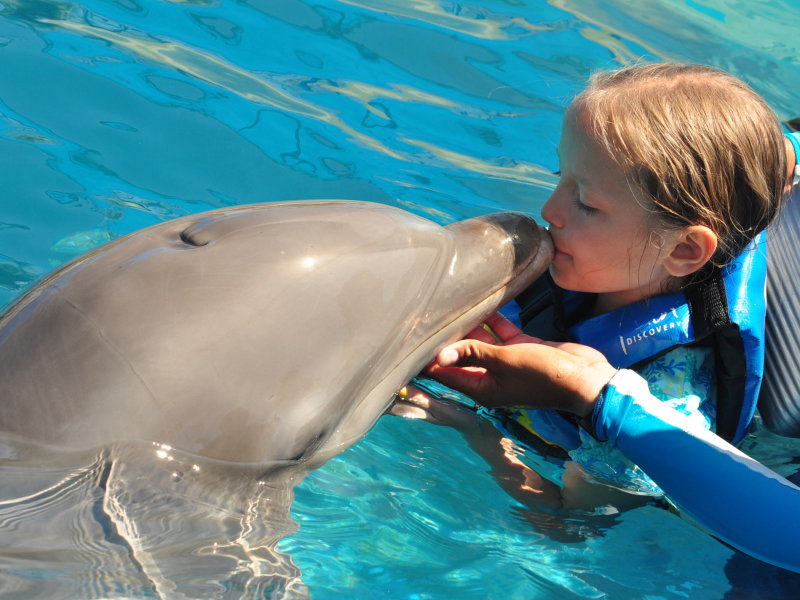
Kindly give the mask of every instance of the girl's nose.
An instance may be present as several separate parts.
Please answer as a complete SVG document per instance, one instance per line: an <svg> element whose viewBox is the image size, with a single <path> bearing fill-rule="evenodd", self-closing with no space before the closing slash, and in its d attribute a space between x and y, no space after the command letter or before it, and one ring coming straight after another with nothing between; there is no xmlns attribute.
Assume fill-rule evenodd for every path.
<svg viewBox="0 0 800 600"><path fill-rule="evenodd" d="M563 226L563 217L561 216L561 212L558 208L557 196L558 194L558 189L557 187L541 208L541 216L550 226L558 228Z"/></svg>

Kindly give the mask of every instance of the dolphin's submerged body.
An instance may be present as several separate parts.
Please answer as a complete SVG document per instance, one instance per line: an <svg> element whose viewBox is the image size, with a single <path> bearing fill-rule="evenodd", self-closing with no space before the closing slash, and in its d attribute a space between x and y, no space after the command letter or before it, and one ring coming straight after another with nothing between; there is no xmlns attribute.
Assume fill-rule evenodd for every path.
<svg viewBox="0 0 800 600"><path fill-rule="evenodd" d="M0 430L28 447L27 457L58 456L80 456L85 463L79 470L62 469L57 483L5 487L1 512L33 498L71 488L81 478L102 492L103 531L125 540L137 571L158 596L211 597L183 582L186 555L232 561L236 568L221 567L220 578L242 577L242 551L249 557L249 587L269 586L272 594L303 595L290 559L275 560L274 543L286 533L292 486L307 472L360 439L388 407L395 391L423 368L441 346L464 335L488 313L515 296L548 267L552 251L548 235L529 218L505 212L443 227L393 207L362 202L316 201L254 205L214 211L170 221L123 237L62 267L21 298L0 320ZM177 504L217 505L223 542L169 522L186 517L173 508ZM159 545L165 528L186 536L177 555ZM153 468L152 456L169 459L166 469ZM221 543L235 545L238 551L210 552ZM151 530L142 520L150 519L163 508ZM204 577L220 569L203 564ZM214 477L196 474L213 466Z"/></svg>

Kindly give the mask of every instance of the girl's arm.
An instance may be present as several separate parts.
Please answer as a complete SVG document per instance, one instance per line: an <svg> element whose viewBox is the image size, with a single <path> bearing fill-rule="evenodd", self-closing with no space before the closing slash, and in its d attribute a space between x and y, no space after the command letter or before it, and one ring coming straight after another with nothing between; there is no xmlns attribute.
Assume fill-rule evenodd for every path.
<svg viewBox="0 0 800 600"><path fill-rule="evenodd" d="M458 431L473 451L485 461L490 468L490 473L502 488L513 498L525 506L552 509L562 508L561 490L558 486L536 472L519 459L519 450L511 440L504 437L488 419L479 416L475 410L455 403L438 399L415 387L410 385L399 394L390 412L397 416L423 420L438 425L448 426Z"/></svg>
<svg viewBox="0 0 800 600"><path fill-rule="evenodd" d="M800 132L793 132L785 135L784 140L787 156L787 180L790 182L789 187L800 185Z"/></svg>
<svg viewBox="0 0 800 600"><path fill-rule="evenodd" d="M397 398L390 412L395 415L407 418L420 419L438 425L448 426L458 431L473 451L485 461L490 468L489 472L507 494L529 509L566 510L590 511L600 506L611 505L621 511L642 505L649 501L649 497L630 494L608 486L588 481L580 468L574 463L568 463L562 478L563 488L539 473L519 458L524 451L510 438L503 435L488 418L479 416L475 410L462 405L438 398L410 385Z"/></svg>
<svg viewBox="0 0 800 600"><path fill-rule="evenodd" d="M595 436L616 446L651 477L685 515L715 536L744 552L761 560L800 573L800 489L712 433L690 422L688 418L664 405L650 394L646 381L633 371L620 371L611 379L598 398L592 416Z"/></svg>
<svg viewBox="0 0 800 600"><path fill-rule="evenodd" d="M650 394L646 380L630 370L616 371L595 350L575 344L549 344L525 336L501 317L496 315L486 320L505 342L501 345L491 343L477 330L473 339L462 340L442 350L428 370L428 374L446 385L469 395L485 406L511 406L525 408L557 408L577 414L598 439L610 442L647 473L685 514L710 533L742 551L761 560L800 573L800 489L705 429L695 425L684 415L663 404Z"/></svg>

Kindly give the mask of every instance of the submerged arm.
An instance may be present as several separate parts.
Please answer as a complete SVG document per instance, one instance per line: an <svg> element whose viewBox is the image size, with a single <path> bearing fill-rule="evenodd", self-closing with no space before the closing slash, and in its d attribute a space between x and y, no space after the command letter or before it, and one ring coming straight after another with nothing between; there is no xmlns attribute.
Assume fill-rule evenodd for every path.
<svg viewBox="0 0 800 600"><path fill-rule="evenodd" d="M592 417L596 438L610 442L637 464L659 485L682 512L715 536L742 551L761 560L800 573L800 489L712 433L694 425L683 415L664 405L650 394L646 381L632 371L620 371L603 390L595 406Z"/></svg>

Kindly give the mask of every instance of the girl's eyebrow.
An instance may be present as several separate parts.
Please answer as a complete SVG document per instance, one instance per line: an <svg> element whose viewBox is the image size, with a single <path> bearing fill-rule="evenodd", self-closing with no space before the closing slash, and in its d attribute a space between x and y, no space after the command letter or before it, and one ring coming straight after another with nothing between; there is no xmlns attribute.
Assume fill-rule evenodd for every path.
<svg viewBox="0 0 800 600"><path fill-rule="evenodd" d="M572 172L572 176L578 183L583 185L587 183L588 179L585 176ZM560 151L560 143L555 149L557 156L559 164L559 168L557 172L560 174L563 172L562 161Z"/></svg>

